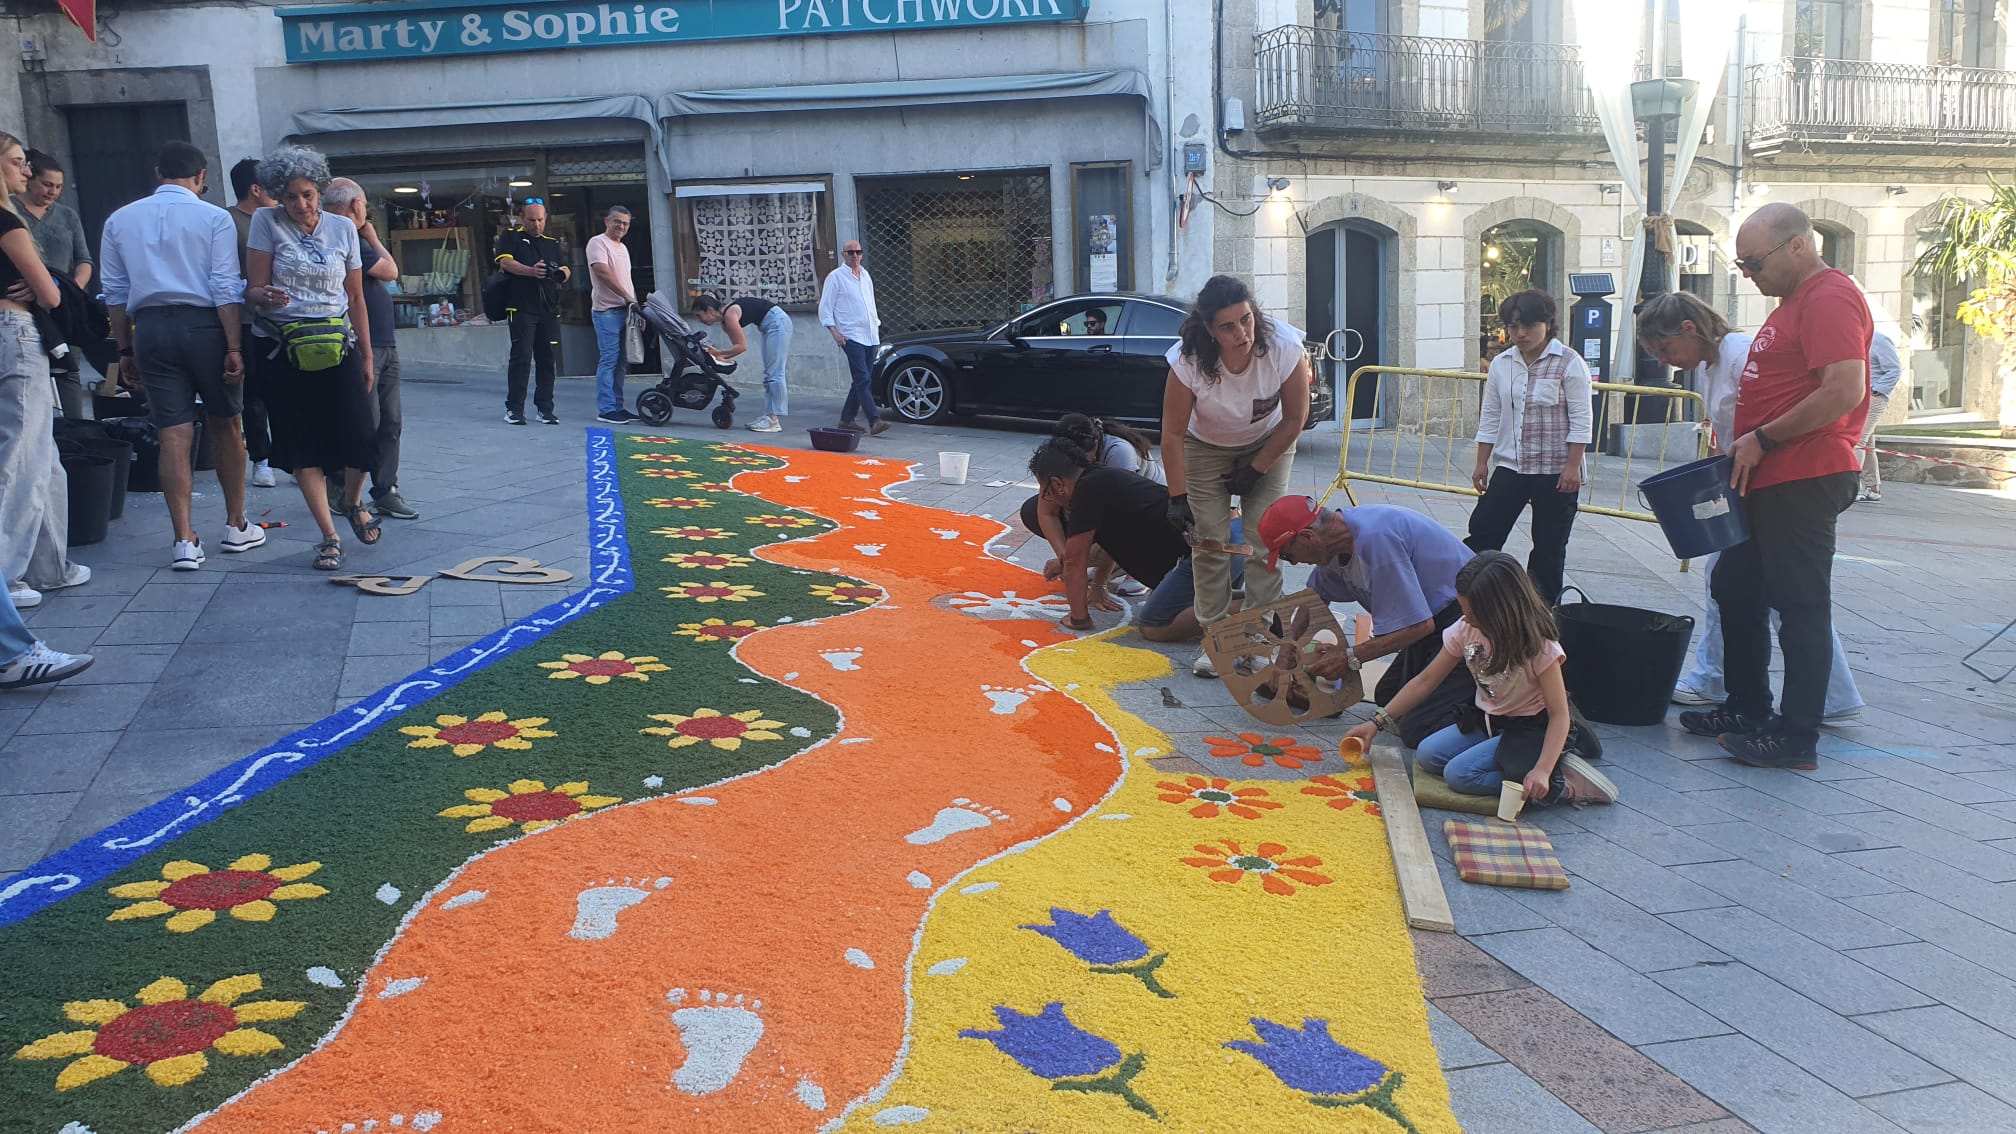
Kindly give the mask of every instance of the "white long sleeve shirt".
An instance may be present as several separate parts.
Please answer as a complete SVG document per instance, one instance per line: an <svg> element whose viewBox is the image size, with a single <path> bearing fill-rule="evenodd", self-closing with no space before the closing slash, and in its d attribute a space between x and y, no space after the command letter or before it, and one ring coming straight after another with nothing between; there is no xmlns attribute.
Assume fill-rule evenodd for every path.
<svg viewBox="0 0 2016 1134"><path fill-rule="evenodd" d="M1712 425L1716 447L1726 453L1734 441L1734 418L1740 382L1748 360L1753 336L1744 332L1732 331L1719 340L1717 360L1713 363L1704 361L1691 372L1694 390L1703 398L1708 421Z"/></svg>
<svg viewBox="0 0 2016 1134"><path fill-rule="evenodd" d="M244 283L240 277L236 226L225 209L205 202L183 186L163 183L152 195L121 207L106 220L101 239L101 285L106 304L135 312L151 307L172 305L220 307L241 302Z"/></svg>
<svg viewBox="0 0 2016 1134"><path fill-rule="evenodd" d="M833 270L825 279L818 308L820 324L838 331L849 341L872 347L880 344L879 321L872 279L864 267L858 274L843 265Z"/></svg>
<svg viewBox="0 0 2016 1134"><path fill-rule="evenodd" d="M1516 347L1502 351L1491 362L1482 399L1476 442L1493 445L1491 467L1521 472L1532 471L1521 467L1521 442L1529 396L1529 368ZM1546 395L1565 404L1567 428L1564 444L1590 444L1593 430L1592 381L1585 361L1554 338L1542 353L1541 360L1561 358L1561 378L1539 383L1556 387Z"/></svg>

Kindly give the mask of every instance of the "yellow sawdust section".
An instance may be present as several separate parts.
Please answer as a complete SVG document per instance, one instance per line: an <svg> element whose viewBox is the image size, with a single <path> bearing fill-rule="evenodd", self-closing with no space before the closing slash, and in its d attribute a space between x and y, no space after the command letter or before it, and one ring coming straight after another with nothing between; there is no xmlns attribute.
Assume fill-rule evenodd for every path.
<svg viewBox="0 0 2016 1134"><path fill-rule="evenodd" d="M939 1131L1179 1131L1301 1134L1321 1130L1395 1134L1403 1128L1366 1107L1319 1108L1248 1054L1223 1047L1227 1040L1255 1038L1249 1019L1262 1017L1300 1028L1305 1018L1328 1019L1333 1039L1404 1074L1396 1104L1421 1134L1460 1134L1434 1048L1382 824L1359 804L1340 812L1301 792L1302 783L1235 781L1232 787L1260 787L1286 806L1252 821L1225 814L1203 820L1159 798L1158 783L1183 780L1150 767L1144 757L1171 753L1169 739L1118 707L1108 689L1169 672L1161 655L1092 638L1032 655L1032 673L1087 705L1116 730L1128 753L1129 773L1115 795L1068 832L974 871L943 896L930 917L913 970L913 1043L904 1068L885 1098L856 1109L845 1129L874 1130L873 1116L892 1107L923 1107L931 1114L915 1128ZM1159 1124L1112 1094L1056 1090L986 1041L957 1035L964 1028L996 1029L996 1004L1033 1014L1059 1000L1073 1023L1147 1059L1132 1089L1161 1115ZM1052 906L1092 915L1103 909L1167 960L1154 975L1176 998L1159 999L1134 977L1095 972L1053 940L1019 926L1048 923ZM1228 886L1181 859L1198 856L1194 845L1223 839L1285 844L1288 856L1317 855L1332 883L1283 896L1264 892L1253 875ZM957 973L929 975L931 967L962 957ZM987 882L997 888L967 895L964 888Z"/></svg>

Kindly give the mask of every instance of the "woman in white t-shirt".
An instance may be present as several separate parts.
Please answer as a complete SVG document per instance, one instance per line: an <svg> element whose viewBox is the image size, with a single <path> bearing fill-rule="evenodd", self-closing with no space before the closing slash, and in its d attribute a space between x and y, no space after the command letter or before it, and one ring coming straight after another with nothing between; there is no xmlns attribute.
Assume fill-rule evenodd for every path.
<svg viewBox="0 0 2016 1134"><path fill-rule="evenodd" d="M1171 524L1204 539L1229 540L1234 496L1246 512L1259 515L1286 491L1295 447L1308 415L1311 375L1300 330L1263 313L1243 280L1217 275L1206 282L1180 328L1180 342L1167 353L1170 371L1165 385L1162 442ZM1231 587L1229 556L1199 549L1192 556L1197 619L1205 630L1229 612ZM1282 591L1280 575L1260 556L1246 565L1246 604L1256 607L1278 601ZM1216 676L1206 653L1192 667L1199 676Z"/></svg>

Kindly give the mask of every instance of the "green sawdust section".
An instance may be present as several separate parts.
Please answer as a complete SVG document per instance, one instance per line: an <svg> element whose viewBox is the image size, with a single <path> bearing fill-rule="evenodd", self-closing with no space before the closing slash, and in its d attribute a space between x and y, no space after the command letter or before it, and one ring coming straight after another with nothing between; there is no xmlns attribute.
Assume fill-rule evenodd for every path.
<svg viewBox="0 0 2016 1134"><path fill-rule="evenodd" d="M312 1049L346 1011L369 964L417 902L477 852L520 836L517 826L473 835L441 810L470 802L463 792L532 778L552 787L585 779L590 794L631 800L664 795L751 771L834 735L839 721L833 708L731 660L732 643L679 636L678 626L712 617L767 626L857 611L811 595L810 586L854 581L765 563L715 571L665 565L661 557L676 551L749 555L755 547L832 530L831 522L785 531L748 522L756 516L803 515L740 493L687 491L692 482L644 476L644 468L688 468L715 482L782 462L715 463L725 453L700 442L644 444L619 436L617 454L636 589L502 659L460 684L118 873L0 931L0 973L7 974L0 1006L0 1129L55 1132L76 1121L97 1134L151 1134L174 1129ZM216 980L257 973L265 987L245 1000L306 1001L299 1015L254 1025L281 1040L283 1049L247 1058L209 1051L207 1072L182 1086L158 1087L138 1065L60 1093L54 1084L70 1058L30 1060L15 1056L25 1044L91 1026L65 1018L64 1002L104 999L139 1005L134 993L165 975L180 979L194 997ZM223 914L192 932L170 932L163 916L108 922L108 914L136 903L107 893L113 886L161 879L164 865L184 859L218 870L251 853L269 856L273 868L320 862L306 881L328 889L323 896L279 902L276 916L261 924ZM731 713L752 709L811 735L723 751L708 743L669 750L663 738L639 734L653 713L690 715L700 707ZM461 759L445 748L414 748L401 726L432 726L441 713L474 718L496 710L513 719L544 716L553 735L517 752L493 747ZM643 680L555 680L537 663L612 651L657 657L671 668ZM666 598L660 587L719 580L753 587L762 597L706 603ZM654 529L690 525L727 530L730 537L698 541L654 535ZM646 506L648 497L705 496L714 506L690 511ZM333 970L345 987L321 987L305 975L317 965ZM639 454L683 454L684 465L632 459ZM376 895L389 883L402 893L389 904Z"/></svg>

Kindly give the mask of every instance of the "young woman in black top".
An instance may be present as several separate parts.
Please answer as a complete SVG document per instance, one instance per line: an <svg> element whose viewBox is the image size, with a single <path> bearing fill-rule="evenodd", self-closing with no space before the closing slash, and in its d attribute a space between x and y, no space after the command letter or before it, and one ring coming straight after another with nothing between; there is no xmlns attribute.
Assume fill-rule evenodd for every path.
<svg viewBox="0 0 2016 1134"><path fill-rule="evenodd" d="M782 430L782 418L789 412L786 368L792 332L792 321L782 307L771 300L755 296L741 296L724 303L712 296L702 296L694 300L695 315L703 324L723 326L731 342L729 349L714 352L716 358L723 361L731 360L749 349L743 329L754 324L761 330L763 337L763 358L766 413L748 426L756 432L778 432Z"/></svg>

